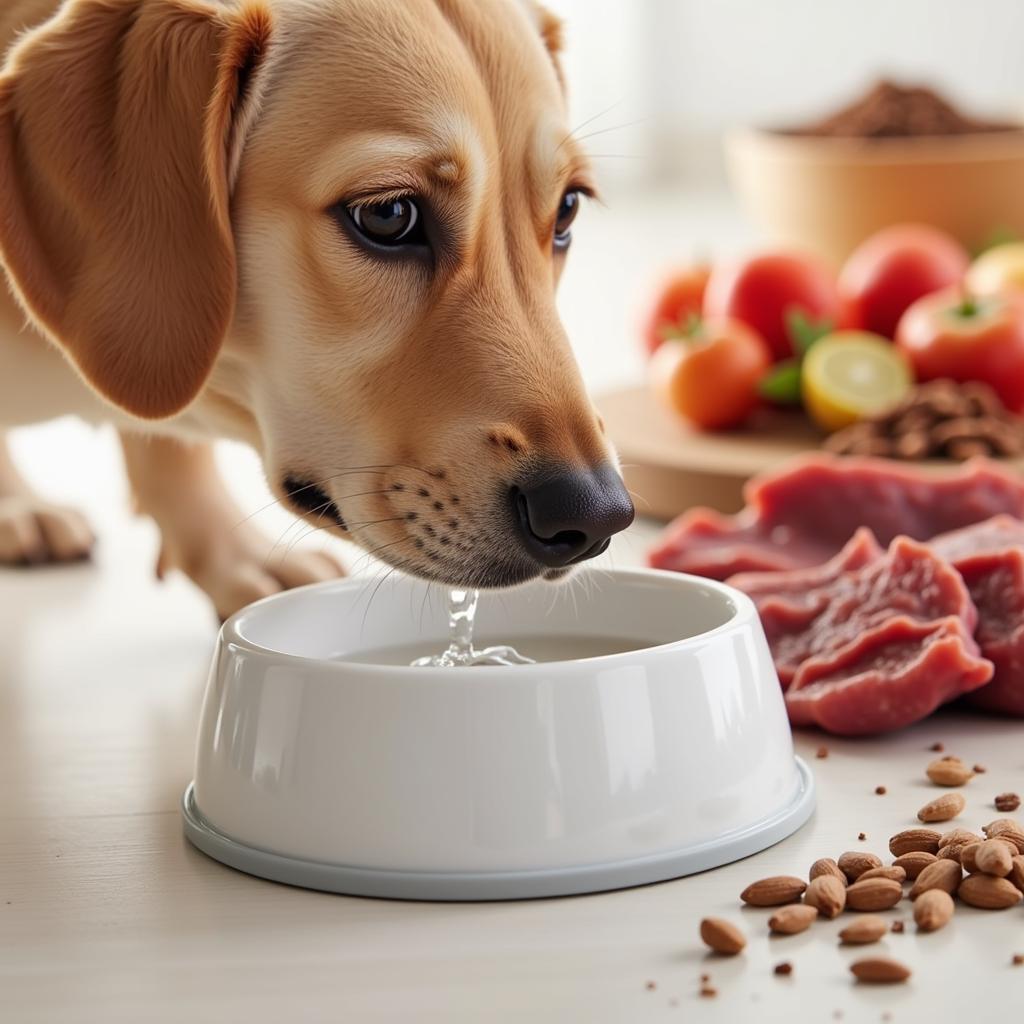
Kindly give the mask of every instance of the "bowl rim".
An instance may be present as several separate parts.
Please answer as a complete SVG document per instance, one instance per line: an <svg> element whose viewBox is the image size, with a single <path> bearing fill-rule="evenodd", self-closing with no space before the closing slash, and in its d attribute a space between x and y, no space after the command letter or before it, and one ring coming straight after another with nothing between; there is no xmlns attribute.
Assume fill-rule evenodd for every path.
<svg viewBox="0 0 1024 1024"><path fill-rule="evenodd" d="M237 611L222 624L217 640L218 651L227 646L240 649L261 659L339 674L389 678L396 683L406 683L413 679L429 680L433 683L458 681L462 683L497 673L500 679L528 684L536 679L537 673L574 673L582 663L594 671L606 666L615 667L637 658L663 657L687 649L697 649L722 634L737 630L760 620L755 605L747 595L723 582L694 575L649 568L600 569L583 567L578 573L599 575L606 586L609 578L655 580L678 587L710 589L732 603L733 613L725 622L701 633L660 644L653 644L615 653L560 661L546 661L520 666L474 666L471 675L461 667L420 669L409 666L315 658L276 650L258 643L242 633L245 619L255 611L272 604L294 599L295 595L314 590L345 589L356 586L365 587L368 581L360 577L346 577L315 583L269 595ZM424 581L409 576L400 576L397 581L423 585Z"/></svg>
<svg viewBox="0 0 1024 1024"><path fill-rule="evenodd" d="M1024 123L1019 128L957 135L866 138L791 134L782 129L754 126L735 127L723 133L727 150L758 148L765 155L781 158L811 158L824 163L854 163L871 166L929 163L966 164L1024 158Z"/></svg>

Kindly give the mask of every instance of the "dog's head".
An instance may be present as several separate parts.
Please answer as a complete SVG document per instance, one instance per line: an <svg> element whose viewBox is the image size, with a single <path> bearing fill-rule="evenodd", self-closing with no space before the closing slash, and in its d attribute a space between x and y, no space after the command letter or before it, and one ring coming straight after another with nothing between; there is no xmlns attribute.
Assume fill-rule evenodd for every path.
<svg viewBox="0 0 1024 1024"><path fill-rule="evenodd" d="M559 26L529 0L286 0L214 5L195 0L71 0L53 20L28 34L13 51L0 84L0 250L16 291L33 319L63 347L88 382L110 402L136 417L200 424L250 439L261 453L273 488L312 523L327 524L399 568L451 584L493 586L564 574L571 565L600 552L634 514L556 314L554 296L581 198L592 191L588 167L568 129L557 61Z"/></svg>

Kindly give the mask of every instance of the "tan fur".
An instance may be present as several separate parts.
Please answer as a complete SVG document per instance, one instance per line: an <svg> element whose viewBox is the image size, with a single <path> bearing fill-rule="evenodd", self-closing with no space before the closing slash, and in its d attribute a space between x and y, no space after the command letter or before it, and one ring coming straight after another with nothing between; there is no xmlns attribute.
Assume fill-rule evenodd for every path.
<svg viewBox="0 0 1024 1024"><path fill-rule="evenodd" d="M552 223L564 189L590 182L586 162L569 136L557 59L560 25L529 0L240 0L72 0L42 24L40 3L14 1L23 10L4 26L37 24L13 47L0 82L0 250L19 300L32 319L62 348L104 404L83 398L123 426L189 440L231 435L257 447L275 489L290 475L318 481L341 509L354 540L400 567L441 579L457 579L469 563L483 580L509 544L496 497L525 466L547 464L593 466L613 458L585 393L553 301L563 259L551 250ZM446 258L435 268L370 260L346 239L328 209L340 200L371 199L398 188L426 197L446 225ZM450 550L419 550L405 518L412 512L421 524L458 522Z"/></svg>

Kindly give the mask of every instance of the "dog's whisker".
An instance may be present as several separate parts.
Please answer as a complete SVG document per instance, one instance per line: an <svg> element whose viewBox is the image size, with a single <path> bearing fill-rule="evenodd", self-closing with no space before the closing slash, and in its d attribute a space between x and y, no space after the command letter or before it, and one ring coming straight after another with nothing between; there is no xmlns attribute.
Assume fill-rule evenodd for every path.
<svg viewBox="0 0 1024 1024"><path fill-rule="evenodd" d="M627 493L634 499L642 502L646 505L648 509L651 507L649 501L643 496L637 492L627 488Z"/></svg>
<svg viewBox="0 0 1024 1024"><path fill-rule="evenodd" d="M602 118L621 105L626 99L626 97L621 97L603 110L596 114L588 118L569 131L559 143L556 149L556 153L567 142L575 137L575 133Z"/></svg>
<svg viewBox="0 0 1024 1024"><path fill-rule="evenodd" d="M637 126L648 122L649 118L643 117L614 126L598 129L580 136L574 136L574 141L581 142L590 138L631 127Z"/></svg>
<svg viewBox="0 0 1024 1024"><path fill-rule="evenodd" d="M302 526L306 521L301 517L296 519L288 525L271 547L264 562L264 568L267 568L275 552L279 545L283 544L285 539L292 530L298 527L300 531ZM321 520L329 507L334 503L329 500L309 511L310 516L317 513L317 521ZM291 544L281 557L283 560L291 549Z"/></svg>
<svg viewBox="0 0 1024 1024"><path fill-rule="evenodd" d="M233 525L232 529L236 529L260 513L276 505L281 505L284 500L311 489L321 488L327 483L342 476L376 471L391 468L413 468L396 465L357 467L339 471L320 480L311 482L284 494L282 498L276 498L257 509ZM360 495L352 495L348 497L354 497ZM346 500L344 497L338 500Z"/></svg>
<svg viewBox="0 0 1024 1024"><path fill-rule="evenodd" d="M405 516L397 516L347 525L345 531L346 537L353 535L363 529L386 523L404 521ZM283 560L297 544L316 534L336 527L336 523L332 522L322 526L312 526L306 531L291 541L281 556ZM323 519L323 512L317 519Z"/></svg>

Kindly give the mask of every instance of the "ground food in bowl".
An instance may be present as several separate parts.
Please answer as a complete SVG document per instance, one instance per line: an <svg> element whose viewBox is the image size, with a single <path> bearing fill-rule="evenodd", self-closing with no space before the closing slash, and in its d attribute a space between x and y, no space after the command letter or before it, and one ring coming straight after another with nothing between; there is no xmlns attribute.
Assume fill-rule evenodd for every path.
<svg viewBox="0 0 1024 1024"><path fill-rule="evenodd" d="M817 121L793 130L790 134L831 137L874 138L963 135L987 132L1020 130L1017 125L973 117L956 108L950 101L928 86L905 86L883 79L853 102Z"/></svg>

